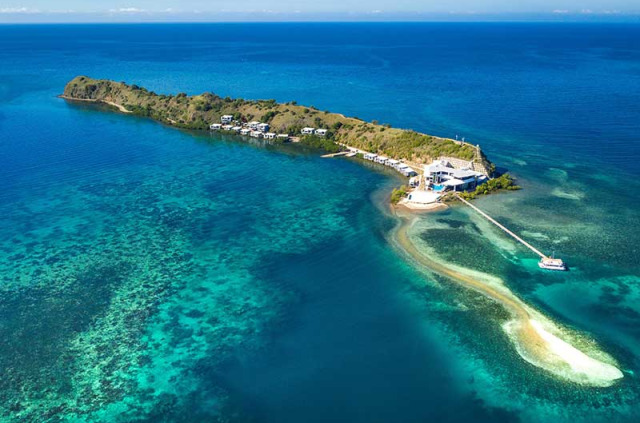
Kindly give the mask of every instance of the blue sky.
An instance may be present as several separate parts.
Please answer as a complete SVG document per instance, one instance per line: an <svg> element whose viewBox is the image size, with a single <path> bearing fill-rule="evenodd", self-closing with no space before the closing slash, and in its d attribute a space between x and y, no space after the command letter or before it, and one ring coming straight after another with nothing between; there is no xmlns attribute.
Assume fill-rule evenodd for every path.
<svg viewBox="0 0 640 423"><path fill-rule="evenodd" d="M623 19L640 15L640 0L392 0L240 0L236 1L222 0L65 0L0 0L0 22L35 22L44 21L69 22L182 21L256 21L357 20L523 20L531 19L568 20L598 20Z"/></svg>

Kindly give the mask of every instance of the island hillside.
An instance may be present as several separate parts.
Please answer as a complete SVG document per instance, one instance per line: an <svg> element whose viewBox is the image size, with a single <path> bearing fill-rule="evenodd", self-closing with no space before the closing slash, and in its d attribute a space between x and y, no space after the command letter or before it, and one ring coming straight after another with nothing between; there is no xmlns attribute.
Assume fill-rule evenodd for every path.
<svg viewBox="0 0 640 423"><path fill-rule="evenodd" d="M233 115L235 120L247 122L254 120L270 124L272 132L298 135L303 127L325 128L329 130L326 139L337 145L348 146L416 164L429 163L436 158L445 157L472 162L475 169L487 174L493 172L493 166L477 146L455 140L428 135L409 130L392 128L374 121L370 123L359 119L299 105L294 102L278 103L274 100L251 100L224 98L211 93L189 96L183 93L172 95L157 94L142 87L108 80L98 80L83 76L77 76L67 84L61 97L72 100L101 102L116 107L121 111L147 117L180 128L206 130L211 123L220 122L221 115Z"/></svg>

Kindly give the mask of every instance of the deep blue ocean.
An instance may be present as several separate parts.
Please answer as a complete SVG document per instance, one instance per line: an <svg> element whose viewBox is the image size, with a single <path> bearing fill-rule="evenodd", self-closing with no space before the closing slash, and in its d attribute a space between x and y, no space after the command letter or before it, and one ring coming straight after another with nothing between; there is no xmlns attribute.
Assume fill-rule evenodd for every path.
<svg viewBox="0 0 640 423"><path fill-rule="evenodd" d="M384 23L286 24L0 25L0 420L10 422L511 422L640 421L640 28L637 24L434 23ZM134 83L160 93L212 91L222 96L289 101L441 136L466 138L516 177L524 190L481 198L476 203L546 252L554 251L572 266L568 273L540 272L533 256L462 206L422 216L411 234L424 251L442 261L496 277L529 304L614 357L625 377L608 388L591 388L561 380L522 360L500 326L507 317L494 303L406 260L389 239L396 222L385 206L389 190L403 182L394 174L357 160L319 158L320 152L292 146L271 146L234 137L181 131L96 106L69 104L56 97L77 74Z"/></svg>

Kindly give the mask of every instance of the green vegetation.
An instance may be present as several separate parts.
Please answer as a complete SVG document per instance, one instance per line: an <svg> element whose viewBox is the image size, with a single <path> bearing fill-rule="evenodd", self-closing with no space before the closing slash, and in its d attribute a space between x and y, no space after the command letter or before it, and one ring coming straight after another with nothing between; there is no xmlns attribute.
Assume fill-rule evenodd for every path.
<svg viewBox="0 0 640 423"><path fill-rule="evenodd" d="M490 180L483 184L478 186L474 191L466 192L459 193L461 197L467 200L471 200L476 198L477 196L489 194L503 189L508 190L518 190L522 188L515 184L515 180L508 174L505 173L498 177Z"/></svg>
<svg viewBox="0 0 640 423"><path fill-rule="evenodd" d="M331 131L330 136L319 140L312 138L306 139L303 144L321 148L329 152L339 151L339 147L331 143L343 144L397 159L404 159L416 164L429 163L434 159L443 156L472 161L488 171L492 165L479 150L469 144L419 133L413 131L393 128L389 125L381 125L376 121L368 123L361 120L326 111L320 111L316 108L300 106L294 101L284 104L278 103L274 100L251 100L223 98L211 93L189 96L185 92L175 95L159 95L139 86L106 80L97 80L82 76L75 78L66 85L63 95L67 99L90 100L115 103L124 107L137 115L151 118L169 125L187 129L206 130L212 122L220 122L221 115L232 114L235 120L244 122L255 120L269 123L273 132L295 135L304 127L325 128Z"/></svg>
<svg viewBox="0 0 640 423"><path fill-rule="evenodd" d="M306 146L314 148L323 150L329 153L336 153L345 149L334 142L329 138L321 137L314 135L307 135L300 138L300 143Z"/></svg>
<svg viewBox="0 0 640 423"><path fill-rule="evenodd" d="M406 184L402 186L394 189L392 191L390 200L392 204L397 204L402 198L406 197L407 194L409 190L409 188Z"/></svg>

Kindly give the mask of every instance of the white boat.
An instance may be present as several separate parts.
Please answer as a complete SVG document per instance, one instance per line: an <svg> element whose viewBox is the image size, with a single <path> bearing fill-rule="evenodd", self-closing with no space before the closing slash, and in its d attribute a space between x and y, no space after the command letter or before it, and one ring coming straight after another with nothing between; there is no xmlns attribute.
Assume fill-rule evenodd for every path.
<svg viewBox="0 0 640 423"><path fill-rule="evenodd" d="M541 259L538 263L539 267L543 269L553 270L566 271L567 268L564 262L560 259L555 258L551 257L546 257Z"/></svg>

